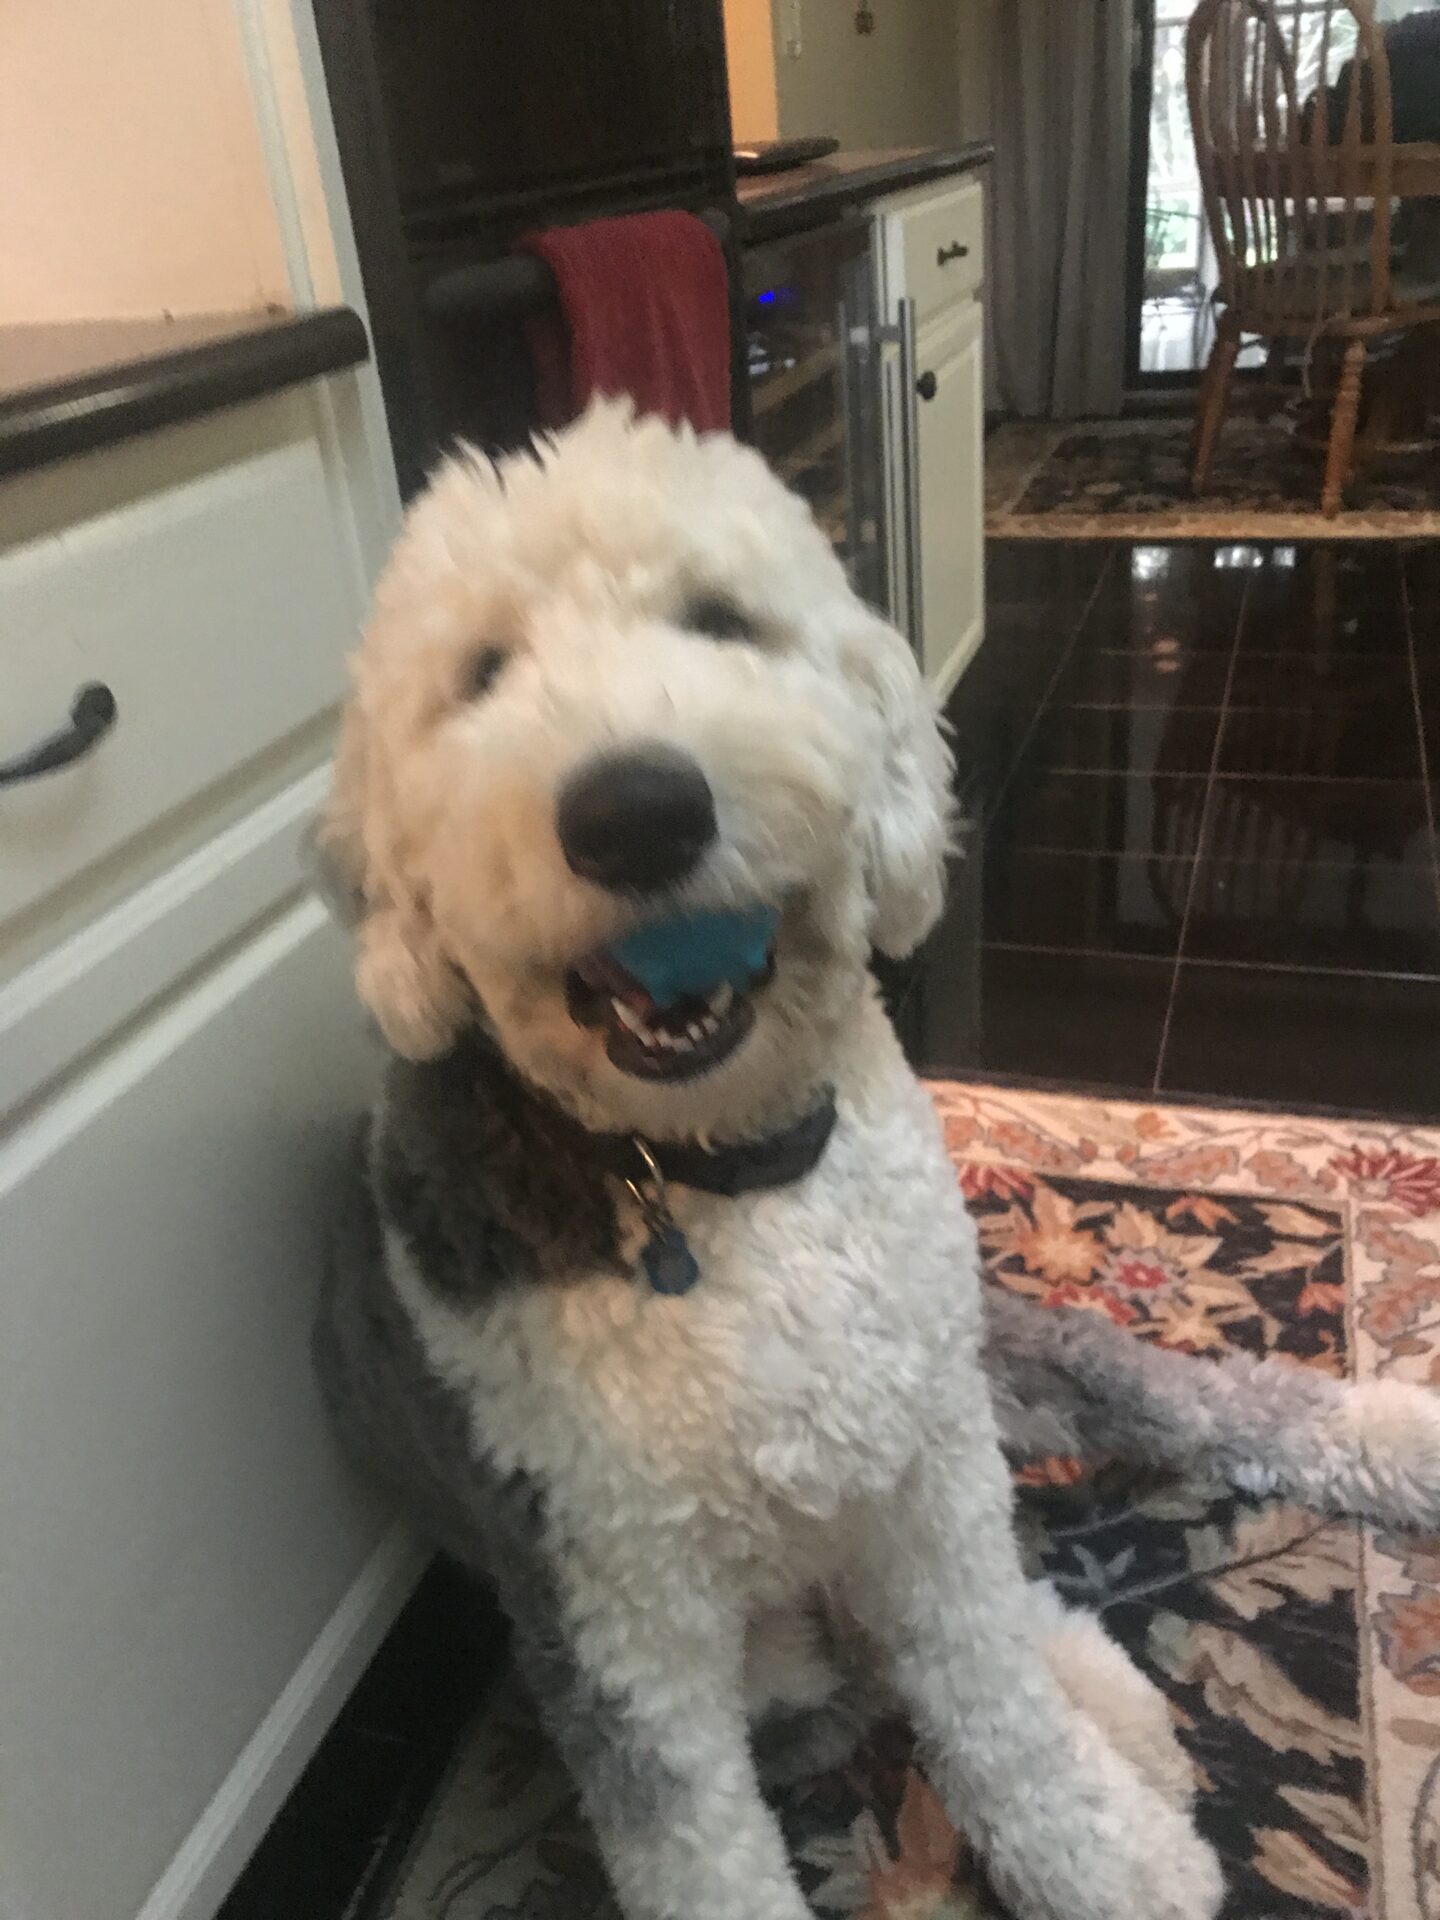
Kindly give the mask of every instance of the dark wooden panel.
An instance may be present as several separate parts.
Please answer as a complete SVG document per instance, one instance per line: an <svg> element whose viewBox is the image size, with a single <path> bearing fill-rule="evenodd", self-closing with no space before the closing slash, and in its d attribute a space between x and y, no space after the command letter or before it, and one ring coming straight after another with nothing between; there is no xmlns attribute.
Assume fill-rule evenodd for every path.
<svg viewBox="0 0 1440 1920"><path fill-rule="evenodd" d="M528 229L656 207L729 208L734 200L721 0L313 0L402 488L409 496L446 442L461 434L493 448L516 443L534 424L529 365L520 332L424 315L425 288L439 274L502 255Z"/></svg>
<svg viewBox="0 0 1440 1920"><path fill-rule="evenodd" d="M447 216L551 205L577 187L589 198L607 187L618 202L649 183L678 175L711 180L729 145L722 19L715 0L449 0L370 0L377 67L389 123L402 207L410 221L442 220Z"/></svg>

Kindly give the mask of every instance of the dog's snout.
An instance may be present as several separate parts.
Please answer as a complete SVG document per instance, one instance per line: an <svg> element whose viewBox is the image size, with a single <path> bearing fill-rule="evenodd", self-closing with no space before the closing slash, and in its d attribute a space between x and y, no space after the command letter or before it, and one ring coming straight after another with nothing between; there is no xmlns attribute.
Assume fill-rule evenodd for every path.
<svg viewBox="0 0 1440 1920"><path fill-rule="evenodd" d="M580 767L564 785L557 806L557 833L567 862L575 873L610 889L647 892L677 884L689 874L717 834L713 794L702 770L689 755L662 742L600 754Z"/></svg>

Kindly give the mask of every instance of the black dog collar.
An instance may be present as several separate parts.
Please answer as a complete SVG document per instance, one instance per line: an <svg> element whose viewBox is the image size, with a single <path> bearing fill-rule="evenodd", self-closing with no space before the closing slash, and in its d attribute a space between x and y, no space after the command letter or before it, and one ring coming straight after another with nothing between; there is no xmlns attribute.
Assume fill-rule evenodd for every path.
<svg viewBox="0 0 1440 1920"><path fill-rule="evenodd" d="M640 1255L645 1274L655 1292L674 1297L688 1292L701 1276L698 1262L668 1203L668 1186L673 1183L724 1197L794 1184L816 1167L832 1134L837 1115L833 1092L828 1092L820 1104L791 1127L760 1139L711 1150L692 1142L649 1142L637 1136L589 1136L591 1150L628 1188L650 1233Z"/></svg>
<svg viewBox="0 0 1440 1920"><path fill-rule="evenodd" d="M726 1197L792 1185L812 1171L823 1155L837 1120L834 1092L827 1092L821 1102L792 1126L759 1139L708 1150L694 1142L657 1142L624 1135L586 1135L589 1150L602 1160L608 1170L624 1180L643 1181L658 1174L664 1182Z"/></svg>
<svg viewBox="0 0 1440 1920"><path fill-rule="evenodd" d="M814 1107L792 1125L760 1138L710 1149L693 1142L652 1142L639 1136L593 1133L544 1096L524 1087L504 1058L492 1035L476 1028L459 1041L447 1059L430 1069L466 1080L475 1075L511 1087L519 1098L545 1114L540 1154L551 1150L621 1180L629 1190L650 1232L640 1257L646 1276L656 1292L673 1295L687 1292L699 1277L699 1266L669 1206L668 1189L672 1184L724 1197L793 1185L810 1173L822 1158L837 1121L834 1091L828 1089Z"/></svg>

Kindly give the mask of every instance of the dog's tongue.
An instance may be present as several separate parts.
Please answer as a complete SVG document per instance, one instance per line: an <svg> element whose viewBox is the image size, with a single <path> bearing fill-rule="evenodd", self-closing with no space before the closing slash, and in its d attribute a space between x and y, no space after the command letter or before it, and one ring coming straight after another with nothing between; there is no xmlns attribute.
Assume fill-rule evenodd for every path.
<svg viewBox="0 0 1440 1920"><path fill-rule="evenodd" d="M741 992L765 969L779 916L773 908L762 907L747 911L681 914L642 926L608 949L608 956L642 987L657 1007L669 1006L687 996L705 997L726 982Z"/></svg>

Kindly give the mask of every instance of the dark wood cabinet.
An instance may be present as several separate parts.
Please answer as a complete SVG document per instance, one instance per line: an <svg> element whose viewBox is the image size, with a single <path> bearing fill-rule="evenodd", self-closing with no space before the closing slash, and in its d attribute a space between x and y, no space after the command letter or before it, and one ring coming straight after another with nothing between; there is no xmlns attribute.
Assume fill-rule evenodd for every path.
<svg viewBox="0 0 1440 1920"><path fill-rule="evenodd" d="M708 0L372 0L369 16L400 201L406 221L441 233L479 221L502 229L513 216L529 219L535 209L629 201L660 189L670 200L687 185L702 193L728 178L729 122L721 14Z"/></svg>
<svg viewBox="0 0 1440 1920"><path fill-rule="evenodd" d="M721 0L313 0L397 463L403 488L412 493L444 445L458 435L495 447L522 439L534 420L528 355L517 327L480 327L427 305L427 290L453 269L500 257L527 230L668 205L703 210L732 205L734 181Z"/></svg>

